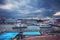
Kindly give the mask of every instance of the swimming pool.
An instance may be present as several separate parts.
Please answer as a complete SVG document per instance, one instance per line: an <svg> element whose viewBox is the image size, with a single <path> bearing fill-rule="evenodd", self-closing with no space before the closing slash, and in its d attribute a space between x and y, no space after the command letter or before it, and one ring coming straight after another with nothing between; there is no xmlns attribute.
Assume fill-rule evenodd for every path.
<svg viewBox="0 0 60 40"><path fill-rule="evenodd" d="M16 36L19 32L5 32L7 33L0 34L0 40L10 40ZM38 32L23 32L23 35L40 35L42 33Z"/></svg>
<svg viewBox="0 0 60 40"><path fill-rule="evenodd" d="M40 35L42 33L38 32L23 32L23 35Z"/></svg>
<svg viewBox="0 0 60 40"><path fill-rule="evenodd" d="M5 32L7 33L0 34L0 40L10 40L15 37L18 33L19 32Z"/></svg>

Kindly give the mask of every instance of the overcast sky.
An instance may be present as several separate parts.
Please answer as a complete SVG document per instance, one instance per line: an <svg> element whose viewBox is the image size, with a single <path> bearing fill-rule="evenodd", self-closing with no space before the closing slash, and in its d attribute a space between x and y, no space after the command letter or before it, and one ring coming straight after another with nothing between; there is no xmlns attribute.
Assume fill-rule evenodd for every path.
<svg viewBox="0 0 60 40"><path fill-rule="evenodd" d="M44 17L48 17L46 16L53 17L53 14L54 16L57 12L60 12L60 0L0 0L0 17L13 18L22 18L35 17L40 17L38 18L42 17L40 18ZM60 14L60 13L57 13L59 14Z"/></svg>

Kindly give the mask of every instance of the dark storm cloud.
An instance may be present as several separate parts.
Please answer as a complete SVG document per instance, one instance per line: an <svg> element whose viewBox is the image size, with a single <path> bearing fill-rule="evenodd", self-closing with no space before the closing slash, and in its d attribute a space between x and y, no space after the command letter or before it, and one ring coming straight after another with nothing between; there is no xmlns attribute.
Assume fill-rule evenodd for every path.
<svg viewBox="0 0 60 40"><path fill-rule="evenodd" d="M60 0L42 0L42 2L41 6L39 1L39 8L41 8L52 9L52 11L46 11L42 14L45 16L51 16L57 12L60 11Z"/></svg>
<svg viewBox="0 0 60 40"><path fill-rule="evenodd" d="M50 16L50 17L53 16L53 14L55 14L56 12L60 11L60 0L30 0L30 3L28 5L25 5L23 6L21 4L20 5L18 4L18 5L15 5L13 4L17 8L13 10L12 8L12 11L11 10L9 11L10 10L0 9L0 15L5 17L21 17L22 19L23 17L34 17L40 15L39 17L42 17L42 16ZM6 2L4 0L0 0L0 4L6 4ZM39 10L43 12L37 12L37 13L35 13L32 11ZM16 3L19 2L19 0L16 0L16 1L12 1L12 3L11 3L12 4L12 3ZM29 13L29 14L25 14L25 9L27 12L26 13ZM19 9L18 11L17 9ZM28 12L28 11L30 11ZM21 12L19 13L19 12ZM22 14L22 13L24 13ZM32 15L30 16L30 15ZM23 3L22 3L23 4ZM27 6L27 7L26 7ZM20 8L19 7L20 7ZM20 11L19 11L20 10ZM27 11L28 10L28 11ZM25 15L24 15L25 14ZM33 16L32 16L33 15Z"/></svg>
<svg viewBox="0 0 60 40"><path fill-rule="evenodd" d="M5 4L5 0L0 0L0 5L4 5Z"/></svg>

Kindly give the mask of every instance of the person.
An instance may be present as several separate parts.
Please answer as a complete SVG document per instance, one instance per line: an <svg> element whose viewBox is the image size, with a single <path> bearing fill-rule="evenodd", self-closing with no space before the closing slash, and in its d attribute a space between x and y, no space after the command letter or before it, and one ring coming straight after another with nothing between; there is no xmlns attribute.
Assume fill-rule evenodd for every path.
<svg viewBox="0 0 60 40"><path fill-rule="evenodd" d="M47 31L42 31L42 33L41 31L42 35L49 35L45 32Z"/></svg>
<svg viewBox="0 0 60 40"><path fill-rule="evenodd" d="M23 38L23 35L21 31L19 34L17 34L13 40L19 40Z"/></svg>
<svg viewBox="0 0 60 40"><path fill-rule="evenodd" d="M23 32L20 32L19 35L19 36L22 40L23 36Z"/></svg>
<svg viewBox="0 0 60 40"><path fill-rule="evenodd" d="M17 40L24 38L23 37L23 32L19 32L21 33L17 34L15 38L17 38Z"/></svg>

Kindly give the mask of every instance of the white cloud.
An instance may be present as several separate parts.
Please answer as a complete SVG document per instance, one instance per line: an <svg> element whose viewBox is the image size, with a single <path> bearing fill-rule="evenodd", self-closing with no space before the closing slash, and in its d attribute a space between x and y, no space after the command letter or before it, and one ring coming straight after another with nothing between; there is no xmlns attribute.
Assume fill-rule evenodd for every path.
<svg viewBox="0 0 60 40"><path fill-rule="evenodd" d="M38 9L36 6L36 8L30 5L27 5L32 1L30 0L19 0L21 1L15 0L7 0L9 1L6 0L7 4L6 5L0 6L0 8L4 9L13 10L14 10L19 13L25 14L34 13L38 13L43 12L47 10L49 9L42 8ZM21 7L24 6L24 8ZM38 0L34 0L36 1ZM35 5L35 4L34 3L34 5ZM21 10L22 9L24 10ZM16 11L16 10L17 10L18 11ZM50 9L50 11L51 11L51 10Z"/></svg>
<svg viewBox="0 0 60 40"><path fill-rule="evenodd" d="M11 4L7 4L5 5L0 5L0 8L3 9L12 9L13 5Z"/></svg>
<svg viewBox="0 0 60 40"><path fill-rule="evenodd" d="M26 5L27 3L27 1L22 1L18 4L21 6L22 5Z"/></svg>
<svg viewBox="0 0 60 40"><path fill-rule="evenodd" d="M39 13L48 11L52 11L52 9L51 9L39 8L41 9L36 9L32 12L35 13Z"/></svg>
<svg viewBox="0 0 60 40"><path fill-rule="evenodd" d="M39 8L41 9L37 9L33 12L35 13L42 12L46 10L45 8Z"/></svg>
<svg viewBox="0 0 60 40"><path fill-rule="evenodd" d="M36 10L33 12L42 12L42 10Z"/></svg>
<svg viewBox="0 0 60 40"><path fill-rule="evenodd" d="M13 1L12 4L15 5L20 6L27 5L28 1L27 0L23 0L21 1L17 2L19 1Z"/></svg>
<svg viewBox="0 0 60 40"><path fill-rule="evenodd" d="M19 7L26 6L27 6L30 0L20 0L22 1L14 0L6 0L5 3L6 1L6 5L0 5L0 8L5 9L9 9L13 10L12 7L15 9L19 9Z"/></svg>
<svg viewBox="0 0 60 40"><path fill-rule="evenodd" d="M60 12L56 12L53 16L60 16Z"/></svg>
<svg viewBox="0 0 60 40"><path fill-rule="evenodd" d="M31 12L27 10L18 10L19 13L24 14L29 14Z"/></svg>

